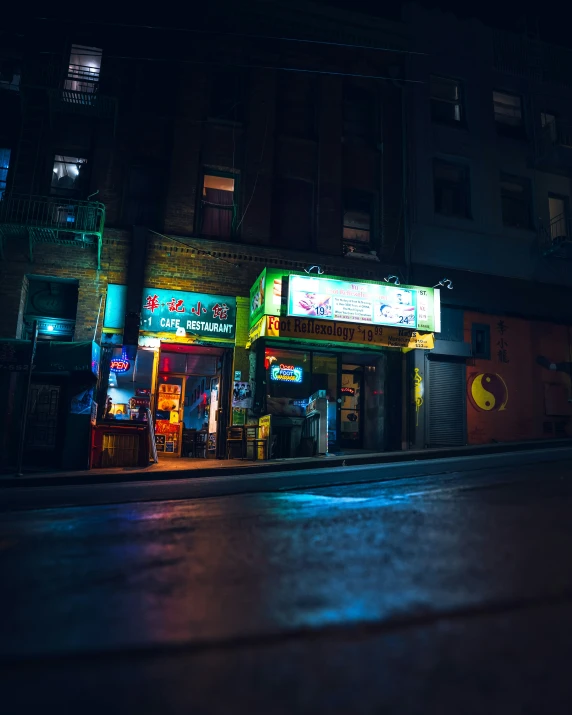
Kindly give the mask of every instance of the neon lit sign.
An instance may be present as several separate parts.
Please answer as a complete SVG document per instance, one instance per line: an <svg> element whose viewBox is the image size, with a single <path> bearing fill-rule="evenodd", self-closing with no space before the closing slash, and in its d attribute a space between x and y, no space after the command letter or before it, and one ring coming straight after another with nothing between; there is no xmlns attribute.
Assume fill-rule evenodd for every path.
<svg viewBox="0 0 572 715"><path fill-rule="evenodd" d="M355 395L355 389L351 387L349 387L343 386L345 387L341 387L341 393L343 394L347 394L353 396Z"/></svg>
<svg viewBox="0 0 572 715"><path fill-rule="evenodd" d="M290 275L288 289L287 315L292 317L311 318L339 322L363 323L373 326L393 326L418 330L440 331L440 294L438 290L414 286L398 286L387 283L367 283L312 276Z"/></svg>
<svg viewBox="0 0 572 715"><path fill-rule="evenodd" d="M121 358L116 358L111 360L110 365L110 371L117 373L124 373L130 370L130 363L128 360Z"/></svg>
<svg viewBox="0 0 572 715"><path fill-rule="evenodd" d="M274 381L290 382L295 383L303 383L303 369L297 366L284 364L280 364L278 365L272 365L270 369L270 379Z"/></svg>

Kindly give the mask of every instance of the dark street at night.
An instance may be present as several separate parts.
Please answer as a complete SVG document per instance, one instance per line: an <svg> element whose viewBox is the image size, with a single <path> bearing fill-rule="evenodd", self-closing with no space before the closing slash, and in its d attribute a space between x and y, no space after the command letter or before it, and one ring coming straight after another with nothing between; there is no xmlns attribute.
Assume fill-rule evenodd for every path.
<svg viewBox="0 0 572 715"><path fill-rule="evenodd" d="M0 596L3 619L1 646L4 714L46 711L93 713L261 712L398 713L568 712L570 645L572 574L568 564L572 546L570 462L565 461L354 485L239 496L70 507L4 511L0 533L0 570L6 576Z"/></svg>

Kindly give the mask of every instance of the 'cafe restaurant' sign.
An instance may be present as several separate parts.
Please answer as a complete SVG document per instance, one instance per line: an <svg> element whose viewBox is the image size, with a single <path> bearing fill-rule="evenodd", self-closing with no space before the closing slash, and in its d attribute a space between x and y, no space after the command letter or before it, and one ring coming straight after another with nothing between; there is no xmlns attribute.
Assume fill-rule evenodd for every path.
<svg viewBox="0 0 572 715"><path fill-rule="evenodd" d="M192 336L227 338L234 339L236 322L236 299L232 297L150 288L146 288L143 295L141 318L141 330L159 333L173 333L180 336L188 334Z"/></svg>

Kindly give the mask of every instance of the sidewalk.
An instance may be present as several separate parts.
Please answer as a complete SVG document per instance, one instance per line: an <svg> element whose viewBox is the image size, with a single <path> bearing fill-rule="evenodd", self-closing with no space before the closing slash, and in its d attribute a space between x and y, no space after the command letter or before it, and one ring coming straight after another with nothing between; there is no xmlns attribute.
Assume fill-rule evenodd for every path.
<svg viewBox="0 0 572 715"><path fill-rule="evenodd" d="M349 467L358 465L398 463L416 461L420 462L455 457L465 457L535 450L544 450L553 452L560 449L564 452L572 447L572 439L558 439L446 448L392 452L380 452L296 458L269 461L182 459L165 460L145 468L136 467L99 469L76 471L31 471L20 478L7 471L0 475L0 488L21 487L81 485L144 481L178 480L220 476L228 477L255 474Z"/></svg>

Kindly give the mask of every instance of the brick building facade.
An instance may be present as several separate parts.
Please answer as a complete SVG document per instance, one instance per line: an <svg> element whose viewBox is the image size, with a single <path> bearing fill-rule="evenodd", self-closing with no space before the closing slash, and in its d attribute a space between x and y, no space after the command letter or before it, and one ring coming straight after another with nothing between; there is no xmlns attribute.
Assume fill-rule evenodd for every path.
<svg viewBox="0 0 572 715"><path fill-rule="evenodd" d="M251 3L212 28L208 17L191 31L41 22L28 25L22 45L18 92L0 92L0 102L14 120L0 142L11 150L3 214L0 218L4 261L0 264L0 336L17 340L29 335L29 282L47 278L53 293L65 294L53 285L68 281L77 287L77 307L69 340L101 341L109 285L129 285L138 251L147 251L140 285L172 290L231 295L244 302L256 277L266 267L301 273L310 266L344 278L379 281L389 274L404 274L404 194L401 102L402 48L396 25L305 5L293 13L292 5ZM229 219L203 199L210 188L221 195L230 186ZM237 339L235 361L245 372L248 356ZM134 225L146 229L145 247L139 245ZM292 43L288 37L300 37L309 41Z"/></svg>

